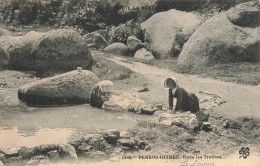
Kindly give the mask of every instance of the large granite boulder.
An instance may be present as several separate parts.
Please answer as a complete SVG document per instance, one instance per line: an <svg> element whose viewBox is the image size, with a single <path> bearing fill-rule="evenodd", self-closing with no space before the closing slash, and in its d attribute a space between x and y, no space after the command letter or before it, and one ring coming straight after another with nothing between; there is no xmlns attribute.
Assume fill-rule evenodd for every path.
<svg viewBox="0 0 260 166"><path fill-rule="evenodd" d="M116 42L118 43L115 43L111 44L104 49L104 52L106 52L117 55L128 56L128 49L126 45L122 43Z"/></svg>
<svg viewBox="0 0 260 166"><path fill-rule="evenodd" d="M27 33L23 36L4 36L0 37L0 47L8 52L10 59L7 65L9 69L22 71L27 70L35 71L39 73L58 72L64 72L74 70L77 66L81 66L85 69L90 69L92 65L92 57L84 38L77 32L73 30L65 29L60 29L58 30L53 30L45 33L41 33L33 31Z"/></svg>
<svg viewBox="0 0 260 166"><path fill-rule="evenodd" d="M244 62L259 62L260 58L260 16L260 12L259 3L255 2L250 2L237 5L226 12L221 13L211 18L202 24L195 32L189 40L184 46L182 51L178 59L178 64L180 71L185 72L193 72L198 73L204 70L209 66L219 63Z"/></svg>
<svg viewBox="0 0 260 166"><path fill-rule="evenodd" d="M141 27L144 32L144 41L151 44L151 49L153 53L156 58L166 58L172 56L178 56L181 50L183 45L189 38L193 33L200 23L200 21L194 14L180 11L173 9L166 12L157 13L141 24Z"/></svg>
<svg viewBox="0 0 260 166"><path fill-rule="evenodd" d="M99 81L99 78L93 73L87 70L81 70L79 67L78 70L69 72L63 74L48 78L43 79L36 82L31 83L19 88L18 93L18 98L23 101L30 105L48 105L71 104L77 104L88 103L91 88Z"/></svg>
<svg viewBox="0 0 260 166"><path fill-rule="evenodd" d="M60 29L58 30L53 30L48 32L43 35L39 41L35 43L32 49L32 53L34 65L35 70L42 72L50 70L53 71L70 71L74 69L78 66L80 66L84 69L91 69L92 63L92 57L84 38L77 32L73 30L67 29Z"/></svg>

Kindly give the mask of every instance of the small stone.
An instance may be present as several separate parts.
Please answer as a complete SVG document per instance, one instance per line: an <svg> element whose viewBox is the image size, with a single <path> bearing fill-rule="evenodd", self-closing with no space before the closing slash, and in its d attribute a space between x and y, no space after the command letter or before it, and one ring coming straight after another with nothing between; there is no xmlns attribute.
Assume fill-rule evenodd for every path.
<svg viewBox="0 0 260 166"><path fill-rule="evenodd" d="M50 160L55 161L57 161L59 158L59 154L57 150L53 150L55 151L51 151L47 153L48 156Z"/></svg>
<svg viewBox="0 0 260 166"><path fill-rule="evenodd" d="M156 108L146 107L145 107L141 110L141 114L153 115L157 110Z"/></svg>
<svg viewBox="0 0 260 166"><path fill-rule="evenodd" d="M131 134L130 133L126 131L122 131L120 134L120 138L130 138L131 136Z"/></svg>
<svg viewBox="0 0 260 166"><path fill-rule="evenodd" d="M203 130L207 132L212 131L211 123L209 122L203 122L202 126L202 130Z"/></svg>
<svg viewBox="0 0 260 166"><path fill-rule="evenodd" d="M107 143L107 142L103 136L102 134L91 134L84 137L84 143L85 143L90 146L93 146L94 150L97 151L104 151L110 148L112 147Z"/></svg>
<svg viewBox="0 0 260 166"><path fill-rule="evenodd" d="M86 152L90 152L94 150L94 147L89 145L85 143L84 143L78 147L78 149L81 153Z"/></svg>
<svg viewBox="0 0 260 166"><path fill-rule="evenodd" d="M77 71L79 72L82 72L82 67L77 67Z"/></svg>
<svg viewBox="0 0 260 166"><path fill-rule="evenodd" d="M209 118L209 113L205 113L204 111L198 111L196 114L196 116L197 120L203 122L207 122Z"/></svg>
<svg viewBox="0 0 260 166"><path fill-rule="evenodd" d="M157 104L157 109L162 111L162 109L163 105L161 104Z"/></svg>
<svg viewBox="0 0 260 166"><path fill-rule="evenodd" d="M2 153L7 155L8 156L17 156L18 154L18 150L20 150L16 148L12 148L12 149L4 151L2 151Z"/></svg>
<svg viewBox="0 0 260 166"><path fill-rule="evenodd" d="M144 150L147 144L146 142L142 141L141 140L138 144L138 148L142 150Z"/></svg>
<svg viewBox="0 0 260 166"><path fill-rule="evenodd" d="M162 111L158 111L160 110L156 111L153 115L153 116L157 116L157 117L161 116L164 112Z"/></svg>
<svg viewBox="0 0 260 166"><path fill-rule="evenodd" d="M42 155L38 155L33 157L31 157L33 158L29 160L26 164L27 165L39 165L41 163L45 163L49 162L49 160L47 156Z"/></svg>
<svg viewBox="0 0 260 166"><path fill-rule="evenodd" d="M145 151L150 151L151 149L151 145L150 147L149 145L145 147Z"/></svg>
<svg viewBox="0 0 260 166"><path fill-rule="evenodd" d="M126 139L122 138L124 139L120 139L119 138L118 143L125 147L134 148L137 144L137 142L132 139Z"/></svg>
<svg viewBox="0 0 260 166"><path fill-rule="evenodd" d="M162 120L160 123L160 125L167 126L171 126L173 123L174 122L170 119L165 119L167 120Z"/></svg>
<svg viewBox="0 0 260 166"><path fill-rule="evenodd" d="M222 125L223 125L224 128L230 128L230 124L228 120L225 120Z"/></svg>
<svg viewBox="0 0 260 166"><path fill-rule="evenodd" d="M82 154L84 155L91 159L99 159L99 160L106 157L106 154L104 152L100 151L94 151L90 152L86 152Z"/></svg>
<svg viewBox="0 0 260 166"><path fill-rule="evenodd" d="M190 134L186 132L182 133L180 137L182 138L180 139L182 139L186 142L192 143L194 139L194 137Z"/></svg>
<svg viewBox="0 0 260 166"><path fill-rule="evenodd" d="M103 133L103 135L105 139L108 143L115 144L119 138L120 136L120 132L118 130L112 129L108 129L110 130L105 130Z"/></svg>
<svg viewBox="0 0 260 166"><path fill-rule="evenodd" d="M183 124L182 119L181 117L176 117L172 119L172 124L175 125L182 125Z"/></svg>
<svg viewBox="0 0 260 166"><path fill-rule="evenodd" d="M195 117L193 120L192 118L189 122L189 126L188 124L189 129L190 129L194 131L200 131L201 123L202 122L199 122Z"/></svg>
<svg viewBox="0 0 260 166"><path fill-rule="evenodd" d="M73 146L69 144L59 144L58 147L58 151L60 156L65 159L74 160L78 160L78 158L75 150Z"/></svg>
<svg viewBox="0 0 260 166"><path fill-rule="evenodd" d="M146 92L150 90L146 87L142 89L137 92Z"/></svg>

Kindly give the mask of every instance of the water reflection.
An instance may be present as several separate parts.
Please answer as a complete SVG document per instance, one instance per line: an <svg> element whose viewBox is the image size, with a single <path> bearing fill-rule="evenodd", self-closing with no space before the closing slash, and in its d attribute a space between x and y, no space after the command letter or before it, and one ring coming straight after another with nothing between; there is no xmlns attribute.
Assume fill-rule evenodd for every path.
<svg viewBox="0 0 260 166"><path fill-rule="evenodd" d="M71 136L71 134L75 132L73 129L64 129L66 128L60 129L59 128L53 129L48 129L46 128L42 129L38 129L38 130L34 132L30 131L19 130L18 127L14 127L11 129L4 129L0 128L0 148L6 152L9 152L18 150L21 146L32 147L36 146L40 144L51 144L66 143L70 140L67 139Z"/></svg>
<svg viewBox="0 0 260 166"><path fill-rule="evenodd" d="M138 119L150 118L147 116L136 115L131 113L107 112L103 110L93 108L88 105L57 107L30 107L18 100L17 94L17 90L0 89L0 149L5 149L23 146L35 146L41 144L62 143L66 143L68 140L76 138L87 133L92 133L106 129L114 128L120 130L124 130L134 125Z"/></svg>

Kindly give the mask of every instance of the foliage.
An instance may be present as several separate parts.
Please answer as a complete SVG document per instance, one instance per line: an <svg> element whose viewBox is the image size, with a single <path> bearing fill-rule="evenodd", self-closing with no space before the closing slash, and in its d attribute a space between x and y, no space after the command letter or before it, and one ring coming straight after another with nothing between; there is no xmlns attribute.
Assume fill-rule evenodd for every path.
<svg viewBox="0 0 260 166"><path fill-rule="evenodd" d="M175 9L185 11L192 11L197 10L202 11L217 10L218 12L227 10L237 4L245 2L251 1L253 0L157 0L155 4L156 6L156 12L165 11L169 10L170 9Z"/></svg>
<svg viewBox="0 0 260 166"><path fill-rule="evenodd" d="M85 0L0 0L0 14L2 18L3 23L7 24L16 25L28 25L32 24L43 25L70 26L80 30L85 33L99 29L103 29L107 26L116 26L121 23L126 22L129 18L119 13L121 6L118 2L114 6L106 2L102 3L98 1L95 3L91 3Z"/></svg>
<svg viewBox="0 0 260 166"><path fill-rule="evenodd" d="M111 29L109 33L108 43L120 42L126 44L127 42L127 38L130 36L135 36L139 39L143 40L143 35L141 30L140 23L133 21L135 20L131 20L127 22Z"/></svg>

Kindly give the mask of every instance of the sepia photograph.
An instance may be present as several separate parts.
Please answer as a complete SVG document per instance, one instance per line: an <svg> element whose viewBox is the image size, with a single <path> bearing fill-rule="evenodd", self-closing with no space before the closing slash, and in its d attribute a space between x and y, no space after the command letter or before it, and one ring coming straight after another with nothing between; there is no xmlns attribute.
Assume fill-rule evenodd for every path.
<svg viewBox="0 0 260 166"><path fill-rule="evenodd" d="M0 0L0 166L149 166L260 166L260 0Z"/></svg>

